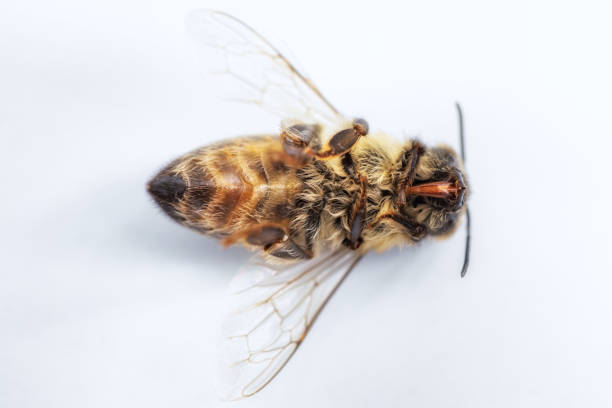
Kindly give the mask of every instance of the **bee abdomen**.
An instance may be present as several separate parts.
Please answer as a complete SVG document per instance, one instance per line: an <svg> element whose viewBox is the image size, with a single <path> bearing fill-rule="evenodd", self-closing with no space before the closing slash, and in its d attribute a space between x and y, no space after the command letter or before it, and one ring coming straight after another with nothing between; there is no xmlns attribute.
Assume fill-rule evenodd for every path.
<svg viewBox="0 0 612 408"><path fill-rule="evenodd" d="M192 170L192 174L189 178L190 185L189 185L185 199L190 207L195 210L200 210L207 207L207 206L214 196L216 191L216 186L215 181L205 167L197 167Z"/></svg>
<svg viewBox="0 0 612 408"><path fill-rule="evenodd" d="M215 185L215 193L211 202L208 207L209 222L213 228L220 228L232 223L230 222L235 210L241 209L250 199L253 192L253 183L239 166L233 155L229 155L224 150L212 152L207 170L213 176L208 180Z"/></svg>
<svg viewBox="0 0 612 408"><path fill-rule="evenodd" d="M200 231L218 237L223 237L246 228L251 224L264 221L277 220L287 217L293 192L298 188L299 181L295 176L295 172L286 167L279 159L280 142L272 139L243 139L235 142L196 150L180 159L161 172L156 178L171 176L180 178L185 181L186 188L178 201L172 204L172 208L176 214L174 218L188 226Z"/></svg>

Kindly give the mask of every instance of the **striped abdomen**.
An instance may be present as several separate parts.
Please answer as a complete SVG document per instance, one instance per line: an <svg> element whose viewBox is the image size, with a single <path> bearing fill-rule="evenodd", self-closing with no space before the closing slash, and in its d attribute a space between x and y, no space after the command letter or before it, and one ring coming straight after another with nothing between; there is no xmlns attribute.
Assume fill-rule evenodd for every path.
<svg viewBox="0 0 612 408"><path fill-rule="evenodd" d="M171 217L185 225L205 233L221 238L243 230L256 223L273 222L286 225L288 216L293 206L294 198L302 187L294 169L287 167L282 160L282 148L278 137L268 136L257 136L238 139L228 142L198 149L176 160L158 174L149 184L149 190L159 204Z"/></svg>

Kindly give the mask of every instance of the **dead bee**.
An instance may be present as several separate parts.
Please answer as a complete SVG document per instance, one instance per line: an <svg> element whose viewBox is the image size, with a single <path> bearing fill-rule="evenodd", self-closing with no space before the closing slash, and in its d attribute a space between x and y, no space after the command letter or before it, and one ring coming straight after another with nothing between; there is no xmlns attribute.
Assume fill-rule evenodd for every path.
<svg viewBox="0 0 612 408"><path fill-rule="evenodd" d="M188 22L191 34L221 53L226 66L224 72L247 86L251 100L267 107L272 99L281 101L287 112L279 133L234 139L194 150L172 162L148 183L147 189L162 209L174 220L201 233L217 238L225 245L240 243L261 252L231 283L243 308L229 317L218 387L223 397L233 399L250 396L266 385L284 365L295 350L329 296L365 253L371 250L382 251L394 246L416 243L428 236L443 237L453 233L460 215L467 212L465 202L468 189L462 161L451 148L443 146L428 148L416 139L401 144L380 133L370 133L368 122L362 119L347 120L300 71L264 38L240 20L220 12L200 11L192 14ZM462 276L466 270L469 248L469 235Z"/></svg>

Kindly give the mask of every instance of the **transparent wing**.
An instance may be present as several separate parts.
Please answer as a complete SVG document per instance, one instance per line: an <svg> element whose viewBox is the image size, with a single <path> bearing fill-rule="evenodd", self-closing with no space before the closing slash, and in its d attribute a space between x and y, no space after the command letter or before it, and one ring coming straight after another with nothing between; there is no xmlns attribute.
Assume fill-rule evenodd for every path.
<svg viewBox="0 0 612 408"><path fill-rule="evenodd" d="M227 316L223 328L216 388L223 399L234 400L250 396L262 389L278 373L295 351L321 309L338 286L363 255L357 252L343 248L322 253L314 259L291 265L280 266L267 263L257 256L239 272L230 285L233 311Z"/></svg>
<svg viewBox="0 0 612 408"><path fill-rule="evenodd" d="M347 121L339 112L322 94L309 78L301 72L267 40L248 25L236 18L223 12L208 10L198 10L189 14L186 22L188 31L198 43L205 46L207 50L205 63L213 73L224 79L231 78L231 85L226 83L230 99L255 104L283 119L294 118L307 122L325 125L333 125Z"/></svg>

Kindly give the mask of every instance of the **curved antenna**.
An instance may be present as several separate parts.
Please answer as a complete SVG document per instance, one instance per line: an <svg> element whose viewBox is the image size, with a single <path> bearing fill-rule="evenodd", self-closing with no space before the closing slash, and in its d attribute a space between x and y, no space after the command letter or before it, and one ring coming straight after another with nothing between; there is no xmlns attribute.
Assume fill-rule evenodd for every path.
<svg viewBox="0 0 612 408"><path fill-rule="evenodd" d="M461 106L458 102L455 102L455 106L457 110L458 118L460 149L461 157L464 164L465 166L465 158L464 135L464 127L463 112Z"/></svg>
<svg viewBox="0 0 612 408"><path fill-rule="evenodd" d="M461 272L461 279L466 275L469 263L470 252L471 248L471 235L470 214L469 210L466 206L466 234L465 247L464 260Z"/></svg>
<svg viewBox="0 0 612 408"><path fill-rule="evenodd" d="M471 247L471 230L470 213L466 203L466 234L465 245L464 260L460 275L462 279L466 275L469 264L470 253ZM457 101L455 104L458 116L459 133L460 145L460 152L464 167L465 165L465 158L464 135L464 127L463 112L460 105Z"/></svg>

